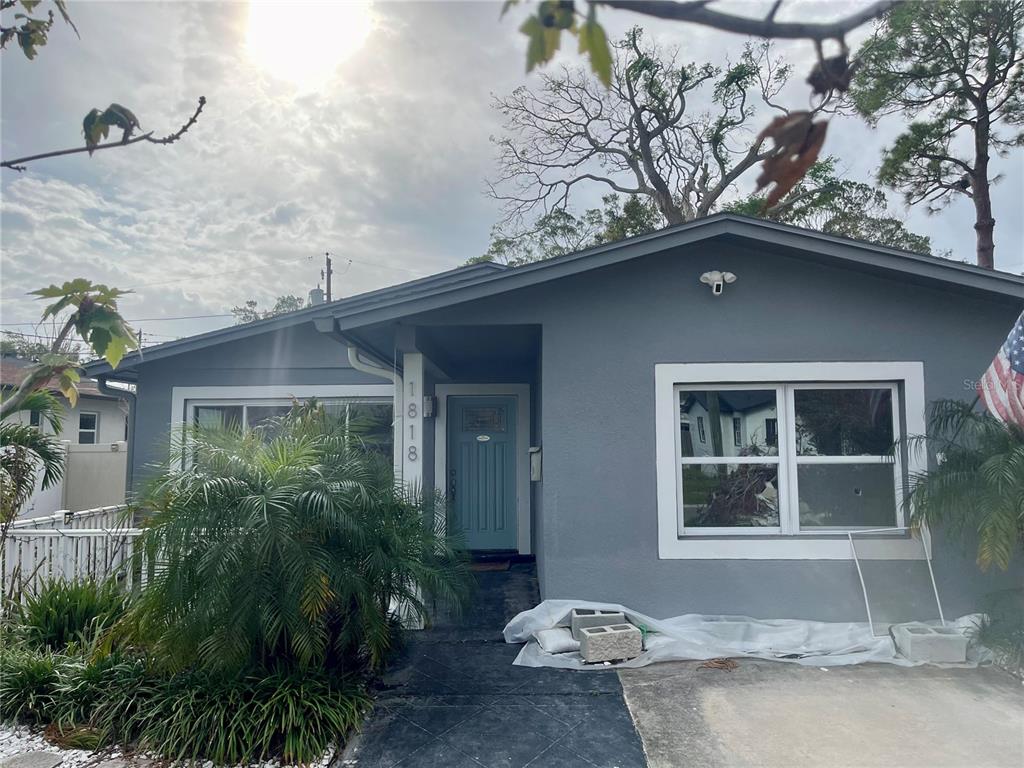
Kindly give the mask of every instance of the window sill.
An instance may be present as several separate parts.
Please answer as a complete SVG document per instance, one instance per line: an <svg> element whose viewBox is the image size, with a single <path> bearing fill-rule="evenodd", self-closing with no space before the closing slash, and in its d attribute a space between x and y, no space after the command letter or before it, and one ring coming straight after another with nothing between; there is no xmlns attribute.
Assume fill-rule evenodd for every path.
<svg viewBox="0 0 1024 768"><path fill-rule="evenodd" d="M853 554L848 536L841 534L814 536L802 534L798 536L764 536L743 537L734 535L712 537L704 535L665 538L659 543L659 559L746 559L769 560L853 560ZM898 535L855 536L857 555L860 559L879 560L926 560L924 545L920 539Z"/></svg>

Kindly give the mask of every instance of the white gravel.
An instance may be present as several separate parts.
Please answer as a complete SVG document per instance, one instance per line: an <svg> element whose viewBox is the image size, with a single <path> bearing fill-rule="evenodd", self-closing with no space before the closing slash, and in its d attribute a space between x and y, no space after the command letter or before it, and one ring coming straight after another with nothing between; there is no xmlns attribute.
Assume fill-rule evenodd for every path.
<svg viewBox="0 0 1024 768"><path fill-rule="evenodd" d="M96 753L86 750L64 749L52 744L44 739L40 731L24 727L16 727L0 724L0 762L20 754L33 751L43 751L58 754L63 758L59 768L85 768L89 766L101 766L108 761L116 761L130 765L147 766L155 762L162 762L153 756L143 755L124 756L118 749L107 749ZM327 768L336 753L332 746L319 760L303 768ZM278 761L269 761L262 763L256 763L245 766L232 766L229 768L299 768L294 766L283 765ZM215 768L211 760L197 765L197 768Z"/></svg>

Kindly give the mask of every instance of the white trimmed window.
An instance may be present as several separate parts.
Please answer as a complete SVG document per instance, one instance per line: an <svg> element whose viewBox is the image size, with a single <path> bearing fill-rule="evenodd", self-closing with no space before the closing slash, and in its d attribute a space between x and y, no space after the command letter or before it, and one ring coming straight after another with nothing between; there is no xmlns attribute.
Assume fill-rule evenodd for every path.
<svg viewBox="0 0 1024 768"><path fill-rule="evenodd" d="M904 527L902 503L908 468L908 458L893 448L905 433L920 434L923 429L923 385L920 364L882 363L773 364L663 364L656 366L657 406L659 547L662 557L838 558L851 556L847 533ZM887 543L879 539L871 547L881 556L916 557L921 544L907 541L906 534L894 532ZM684 441L682 424L706 423L706 442Z"/></svg>
<svg viewBox="0 0 1024 768"><path fill-rule="evenodd" d="M186 400L186 409L189 423L202 428L265 429L271 428L275 420L287 415L295 402L306 402L306 399L274 398L255 399L229 399ZM387 456L392 452L393 432L393 404L391 398L317 398L327 415L357 430L369 446L375 447Z"/></svg>
<svg viewBox="0 0 1024 768"><path fill-rule="evenodd" d="M96 444L98 439L99 412L79 412L78 439L78 444Z"/></svg>

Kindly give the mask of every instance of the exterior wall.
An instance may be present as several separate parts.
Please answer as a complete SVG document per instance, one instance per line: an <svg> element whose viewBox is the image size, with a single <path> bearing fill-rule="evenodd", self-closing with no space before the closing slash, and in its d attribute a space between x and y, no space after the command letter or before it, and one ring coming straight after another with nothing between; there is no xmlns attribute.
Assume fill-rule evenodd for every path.
<svg viewBox="0 0 1024 768"><path fill-rule="evenodd" d="M59 439L67 443L68 456L64 481L45 490L41 489L41 473L37 478L35 490L19 514L20 519L51 514L61 509L85 509L88 505L99 506L124 502L125 432L127 407L119 400L82 395L73 408L62 398L65 407ZM98 414L97 438L95 445L79 445L79 415L84 411ZM31 419L28 412L20 412L9 417L10 421L28 425ZM81 471L83 463L92 465L92 471ZM119 443L117 452L112 451L111 445ZM44 423L42 429L49 434L50 428Z"/></svg>
<svg viewBox="0 0 1024 768"><path fill-rule="evenodd" d="M391 384L386 380L352 369L348 364L346 346L316 331L311 322L275 333L267 333L182 354L169 358L141 364L138 388L138 409L135 428L134 481L136 486L145 479L148 465L165 461L169 444L173 387L200 386L322 385L345 384Z"/></svg>
<svg viewBox="0 0 1024 768"><path fill-rule="evenodd" d="M107 444L125 440L126 411L122 409L121 401L112 399L81 396L75 407L67 407L66 401L61 433L58 437L75 445L79 442L79 416L81 412L93 412L99 414L99 428L96 444ZM13 415L10 420L25 424L29 424L29 414L24 412Z"/></svg>
<svg viewBox="0 0 1024 768"><path fill-rule="evenodd" d="M546 598L572 598L619 602L655 616L701 613L830 620L865 620L864 604L856 571L852 560L659 560L655 471L654 372L655 363L710 362L923 361L926 398L974 398L970 381L983 373L1024 303L837 267L721 242L671 251L409 320L425 324L534 323L542 324L542 390L536 400L543 424L544 480L540 490L543 507L535 527L542 595ZM1021 572L980 574L968 545L948 544L936 536L934 568L948 617L975 610L980 594L1020 582ZM873 561L866 576L874 595L920 602L925 615L931 616L922 561ZM733 271L739 279L717 298L697 278L710 269Z"/></svg>

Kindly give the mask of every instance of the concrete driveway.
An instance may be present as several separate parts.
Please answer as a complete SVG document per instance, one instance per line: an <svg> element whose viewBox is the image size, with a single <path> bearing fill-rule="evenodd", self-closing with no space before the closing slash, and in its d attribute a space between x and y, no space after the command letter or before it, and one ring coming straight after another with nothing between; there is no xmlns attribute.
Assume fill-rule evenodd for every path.
<svg viewBox="0 0 1024 768"><path fill-rule="evenodd" d="M625 696L652 768L744 766L797 768L801 766L904 767L969 766L973 768L1021 768L1024 764L1024 686L1010 675L993 668L974 669L906 668L874 664L823 669L776 662L736 659L738 667L731 671L699 667L701 662L672 662L619 672Z"/></svg>

